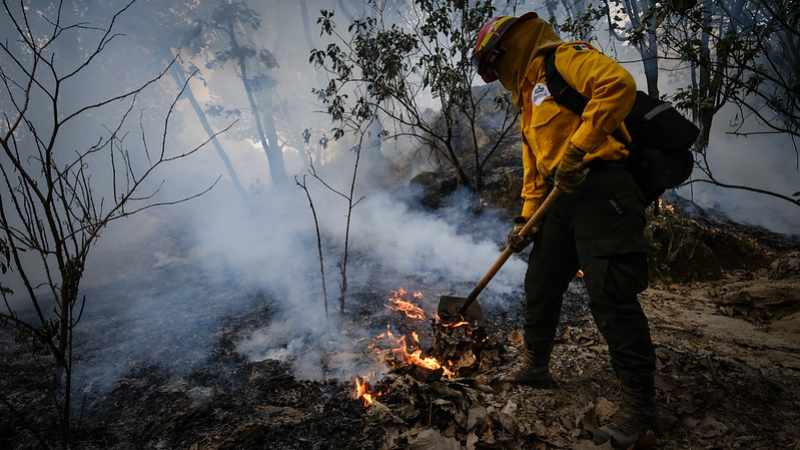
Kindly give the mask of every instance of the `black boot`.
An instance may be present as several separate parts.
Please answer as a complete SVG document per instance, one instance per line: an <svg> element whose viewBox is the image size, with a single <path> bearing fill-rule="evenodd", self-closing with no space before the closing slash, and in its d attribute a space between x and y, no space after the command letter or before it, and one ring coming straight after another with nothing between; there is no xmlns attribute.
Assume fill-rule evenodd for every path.
<svg viewBox="0 0 800 450"><path fill-rule="evenodd" d="M557 389L558 385L551 375L547 364L536 364L532 354L530 352L524 351L522 354L523 362L523 366L500 379L504 382L523 385L539 389Z"/></svg>
<svg viewBox="0 0 800 450"><path fill-rule="evenodd" d="M651 448L655 446L656 409L654 384L652 376L641 378L634 381L623 382L622 397L622 404L611 418L609 423L594 431L594 444L602 444L609 441L615 449L646 448Z"/></svg>

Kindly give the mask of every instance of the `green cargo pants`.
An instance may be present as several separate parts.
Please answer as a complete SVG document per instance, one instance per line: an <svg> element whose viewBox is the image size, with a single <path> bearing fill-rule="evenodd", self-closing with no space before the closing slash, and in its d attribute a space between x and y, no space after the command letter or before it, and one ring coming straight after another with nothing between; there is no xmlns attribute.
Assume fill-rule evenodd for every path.
<svg viewBox="0 0 800 450"><path fill-rule="evenodd" d="M594 320L608 344L613 368L622 381L652 377L655 370L655 358L647 319L637 299L637 294L646 288L648 274L646 253L644 199L637 185L622 163L602 162L593 166L578 192L562 195L547 213L535 239L526 276L525 342L534 359L534 366L548 365L559 318L563 294L579 268L583 270Z"/></svg>

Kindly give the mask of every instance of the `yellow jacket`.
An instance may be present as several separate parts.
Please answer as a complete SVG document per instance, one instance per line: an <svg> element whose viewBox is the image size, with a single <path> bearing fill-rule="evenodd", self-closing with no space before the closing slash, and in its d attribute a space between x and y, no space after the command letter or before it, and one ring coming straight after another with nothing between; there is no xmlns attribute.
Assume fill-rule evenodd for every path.
<svg viewBox="0 0 800 450"><path fill-rule="evenodd" d="M545 178L555 174L555 170L570 143L587 152L584 161L590 161L595 159L618 160L628 157L628 151L624 145L611 136L612 132L621 125L624 136L630 138L622 122L633 107L636 94L636 85L631 75L618 63L583 42L565 42L556 48L556 67L566 82L589 100L583 114L579 117L555 101L547 89L545 73L544 54L533 58L528 65L525 78L520 85L521 129L523 138L522 155L524 171L522 193L523 202L522 216L531 217L548 193Z"/></svg>

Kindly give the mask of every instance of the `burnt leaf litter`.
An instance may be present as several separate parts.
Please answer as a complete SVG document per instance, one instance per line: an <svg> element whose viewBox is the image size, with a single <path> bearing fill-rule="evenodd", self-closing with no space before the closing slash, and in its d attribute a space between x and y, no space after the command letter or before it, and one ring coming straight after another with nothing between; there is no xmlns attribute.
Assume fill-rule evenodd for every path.
<svg viewBox="0 0 800 450"><path fill-rule="evenodd" d="M592 444L588 432L610 417L618 407L619 387L608 363L607 348L592 321L581 279L576 277L567 294L551 370L561 386L556 390L538 390L497 381L520 364L521 312L519 295L509 295L487 308L484 327L443 327L431 318L435 297L431 295L415 300L428 316L410 322L395 310L375 311L393 292L373 287L356 293L349 308L352 317L342 323L343 330L384 330L387 325L398 334L416 335L404 357L418 349L421 357L433 357L451 372L396 361L381 374L371 376L367 389L374 397L368 406L356 396L352 380L307 381L296 377L290 361L251 361L236 350L242 337L269 324L275 316L268 302L244 315L230 315L215 331L216 342L206 362L185 373L145 363L133 363L107 392L79 395L75 449L535 449L606 449L610 446ZM659 406L658 448L744 448L751 449L800 448L800 246L796 240L692 212L677 203L664 205L650 223L652 284L640 297L650 320L657 357L657 395ZM0 356L0 388L5 395L0 407L0 448L41 448L40 442L55 442L54 416L49 406L48 358L41 352L30 352L23 339L3 329ZM436 280L406 278L406 288L426 292ZM375 358L374 349L363 339L363 351L352 358ZM332 362L342 355L325 355Z"/></svg>

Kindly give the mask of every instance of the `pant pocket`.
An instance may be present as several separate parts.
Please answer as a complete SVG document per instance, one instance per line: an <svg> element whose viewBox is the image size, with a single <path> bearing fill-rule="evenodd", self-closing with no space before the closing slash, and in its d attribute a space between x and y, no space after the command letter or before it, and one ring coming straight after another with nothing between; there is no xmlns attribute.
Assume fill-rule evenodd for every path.
<svg viewBox="0 0 800 450"><path fill-rule="evenodd" d="M637 193L627 190L620 192L596 195L576 206L574 223L576 245L580 254L596 256L607 256L630 253L646 252L648 245L644 235L644 230L646 222L644 210L644 206Z"/></svg>
<svg viewBox="0 0 800 450"><path fill-rule="evenodd" d="M633 253L626 253L607 256L596 256L592 255L582 257L581 261L588 289L593 301L606 301L623 302L636 300L636 295L646 289L648 285L648 272L647 257L645 253L637 252Z"/></svg>

